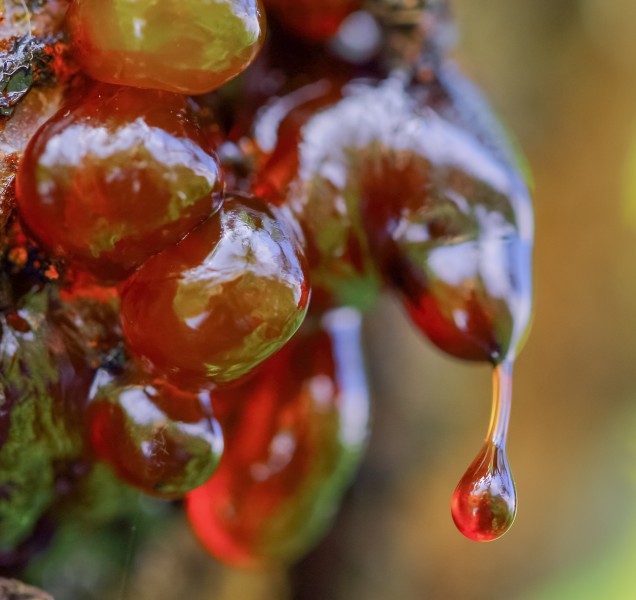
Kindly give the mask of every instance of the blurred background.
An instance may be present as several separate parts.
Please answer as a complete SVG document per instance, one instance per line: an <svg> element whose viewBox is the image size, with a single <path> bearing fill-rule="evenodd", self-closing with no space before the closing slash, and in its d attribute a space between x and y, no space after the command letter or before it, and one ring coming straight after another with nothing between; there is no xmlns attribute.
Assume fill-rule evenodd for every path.
<svg viewBox="0 0 636 600"><path fill-rule="evenodd" d="M509 454L519 493L519 513L513 529L501 540L480 546L459 535L450 518L449 500L456 483L482 444L490 412L491 375L487 367L469 366L439 354L414 330L389 298L366 321L366 339L375 405L374 427L367 458L331 532L312 554L288 571L242 573L223 568L204 555L178 515L138 498L144 518L118 533L127 551L90 555L79 545L63 561L34 564L34 577L60 600L71 598L62 586L70 570L87 597L103 600L146 599L239 600L467 600L636 599L636 370L633 357L636 319L636 3L631 0L457 0L453 3L461 36L455 55L466 72L482 87L526 153L533 174L536 222L534 327L516 368ZM77 544L77 535L57 540L59 546Z"/></svg>

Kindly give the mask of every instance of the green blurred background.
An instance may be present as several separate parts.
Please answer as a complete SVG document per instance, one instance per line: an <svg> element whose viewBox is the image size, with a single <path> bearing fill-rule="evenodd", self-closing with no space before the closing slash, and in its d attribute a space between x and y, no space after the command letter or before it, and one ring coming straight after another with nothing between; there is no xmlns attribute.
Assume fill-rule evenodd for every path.
<svg viewBox="0 0 636 600"><path fill-rule="evenodd" d="M366 334L376 406L374 428L367 458L333 530L315 552L290 571L239 573L221 567L203 554L179 516L140 522L120 534L120 555L111 567L101 558L102 579L91 579L91 559L78 548L73 561L45 566L42 581L54 592L64 569L71 569L78 586L93 590L87 597L103 600L287 600L499 600L636 599L636 370L633 366L636 340L636 2L629 0L457 0L454 4L461 39L455 54L465 70L481 85L525 151L534 174L536 226L534 328L517 365L509 453L519 492L519 514L513 529L498 542L479 545L461 538L450 519L449 500L455 485L482 443L490 411L490 374L487 367L468 366L437 353L410 326L398 307L388 298L367 320Z"/></svg>

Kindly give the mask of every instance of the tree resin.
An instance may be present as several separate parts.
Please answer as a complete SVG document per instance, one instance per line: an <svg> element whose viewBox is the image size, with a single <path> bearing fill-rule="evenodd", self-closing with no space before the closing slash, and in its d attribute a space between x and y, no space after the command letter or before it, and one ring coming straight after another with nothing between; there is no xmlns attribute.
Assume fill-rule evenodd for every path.
<svg viewBox="0 0 636 600"><path fill-rule="evenodd" d="M460 481L454 492L451 503L452 517L457 527L463 535L476 542L486 542L499 538L509 530L516 516L517 501L515 486L506 453L506 443L511 405L512 377L512 360L507 360L495 367L493 375L493 403L490 427L483 447Z"/></svg>

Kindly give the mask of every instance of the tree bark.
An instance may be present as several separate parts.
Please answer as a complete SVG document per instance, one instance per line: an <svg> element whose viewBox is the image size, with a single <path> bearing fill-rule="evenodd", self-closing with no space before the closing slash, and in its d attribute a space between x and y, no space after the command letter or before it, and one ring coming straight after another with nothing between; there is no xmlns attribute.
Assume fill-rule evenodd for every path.
<svg viewBox="0 0 636 600"><path fill-rule="evenodd" d="M52 596L35 588L26 585L16 580L0 579L0 600L53 600Z"/></svg>

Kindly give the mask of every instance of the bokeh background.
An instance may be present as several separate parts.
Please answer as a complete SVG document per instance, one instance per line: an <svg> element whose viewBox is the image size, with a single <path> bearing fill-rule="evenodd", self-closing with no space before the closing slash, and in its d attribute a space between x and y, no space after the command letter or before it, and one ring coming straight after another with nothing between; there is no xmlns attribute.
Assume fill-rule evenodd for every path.
<svg viewBox="0 0 636 600"><path fill-rule="evenodd" d="M375 404L374 426L368 456L331 532L312 554L288 571L241 573L226 569L203 554L178 515L138 497L140 518L122 526L109 549L86 553L76 533L57 541L68 548L63 561L34 564L34 576L61 600L74 596L99 600L345 600L587 600L628 600L636 598L636 225L636 3L631 0L455 0L454 5L460 36L455 58L482 87L524 150L533 173L536 223L534 328L517 366L509 451L519 493L519 514L513 529L500 541L479 545L464 539L453 526L448 505L452 491L481 444L489 420L491 384L489 368L463 364L434 351L409 324L398 307L388 298L366 320L366 339ZM88 542L93 549L108 546L107 534Z"/></svg>

